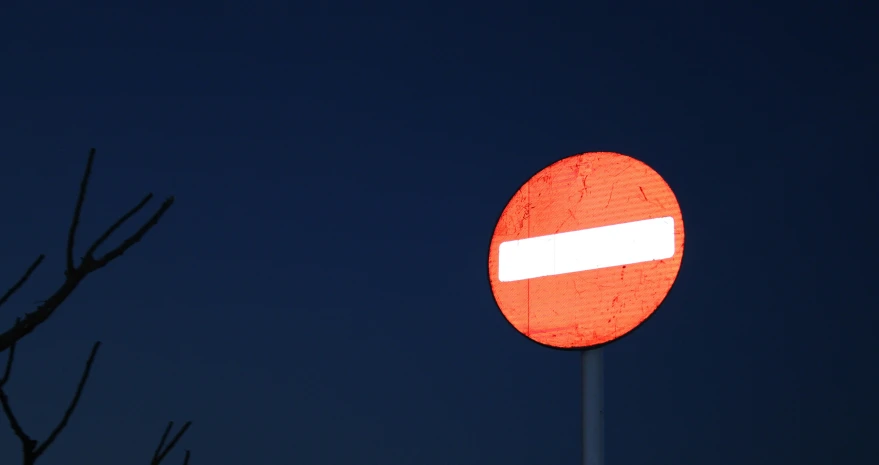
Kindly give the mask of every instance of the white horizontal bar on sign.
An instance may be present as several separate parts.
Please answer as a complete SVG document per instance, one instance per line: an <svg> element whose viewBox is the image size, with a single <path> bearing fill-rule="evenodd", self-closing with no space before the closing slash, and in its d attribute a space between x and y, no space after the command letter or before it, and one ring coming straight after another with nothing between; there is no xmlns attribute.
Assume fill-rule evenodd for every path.
<svg viewBox="0 0 879 465"><path fill-rule="evenodd" d="M504 282L515 281L598 269L671 258L674 254L674 217L663 217L593 228L504 242L499 245L499 281Z"/></svg>

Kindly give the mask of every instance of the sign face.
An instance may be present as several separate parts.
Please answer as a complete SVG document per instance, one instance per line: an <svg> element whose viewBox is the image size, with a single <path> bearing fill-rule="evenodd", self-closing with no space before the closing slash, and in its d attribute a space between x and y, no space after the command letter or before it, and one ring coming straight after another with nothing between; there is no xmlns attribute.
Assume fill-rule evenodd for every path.
<svg viewBox="0 0 879 465"><path fill-rule="evenodd" d="M565 158L540 171L516 192L502 213L491 240L488 263L490 284L496 301L505 318L521 333L538 343L563 349L588 348L609 342L630 332L652 314L665 298L678 274L684 249L684 230L680 207L671 189L658 173L642 162L621 154L608 152L591 152Z"/></svg>

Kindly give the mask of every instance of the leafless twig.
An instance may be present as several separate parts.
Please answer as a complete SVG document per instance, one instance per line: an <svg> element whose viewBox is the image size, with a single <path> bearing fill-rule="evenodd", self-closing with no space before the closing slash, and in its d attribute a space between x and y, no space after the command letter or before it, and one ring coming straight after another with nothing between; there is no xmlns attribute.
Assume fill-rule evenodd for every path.
<svg viewBox="0 0 879 465"><path fill-rule="evenodd" d="M14 345L9 349L6 367L5 366L4 374L2 378L0 378L0 391L8 381L11 375L11 371L14 360L16 344L12 344ZM19 317L16 322L20 321Z"/></svg>
<svg viewBox="0 0 879 465"><path fill-rule="evenodd" d="M37 258L25 272L19 280L0 298L0 307L16 292L21 288L24 283L28 280L30 276L41 263L44 259L46 255L41 254Z"/></svg>
<svg viewBox="0 0 879 465"><path fill-rule="evenodd" d="M192 423L191 421L187 421L172 439L170 443L165 447L165 442L173 426L173 421L170 421L167 426L161 438L158 446L155 451L152 459L150 465L160 465L163 460L185 433ZM183 465L188 465L190 457L190 451L186 449Z"/></svg>
<svg viewBox="0 0 879 465"><path fill-rule="evenodd" d="M123 254L146 235L158 222L175 201L173 196L166 199L155 213L133 234L116 247L99 258L94 256L97 249L127 220L143 208L153 195L147 194L137 205L122 216L88 248L78 267L73 261L76 234L95 155L95 149L91 149L85 171L81 183L72 221L69 229L66 254L65 280L57 290L37 307L34 312L25 314L23 318L13 326L0 334L0 352L10 349L15 343L36 329L40 324L44 323L89 274L105 266ZM0 299L1 306L24 284L45 256L40 255L18 282L7 291Z"/></svg>
<svg viewBox="0 0 879 465"><path fill-rule="evenodd" d="M22 444L23 465L32 465L52 444L68 424L79 402L101 342L94 344L73 397L59 422L44 441L40 443L25 432L14 412L4 387L10 379L18 342L48 319L85 278L91 273L105 266L123 254L146 235L157 223L174 202L174 196L167 198L155 213L133 234L116 247L99 258L94 257L97 249L128 220L142 209L154 197L150 192L139 203L123 215L98 237L86 251L78 267L73 261L76 235L95 156L95 149L91 149L84 174L82 178L72 221L69 228L66 255L65 280L59 288L45 300L34 302L40 304L34 313L25 313L24 318L18 318L11 328L0 334L0 352L8 350L7 363L0 382L0 406L8 420L11 428ZM165 442L174 423L170 421L151 460L151 465L159 465L174 447L192 423L188 421L165 448ZM17 282L0 297L0 307L21 288L44 259L45 255L39 255ZM190 458L190 451L186 449L183 464L188 465Z"/></svg>
<svg viewBox="0 0 879 465"><path fill-rule="evenodd" d="M25 432L13 411L8 396L3 388L8 381L14 359L14 344L10 349L4 376L0 385L0 403L14 433L19 439L22 445L23 465L33 465L36 461L51 445L66 426L77 406L89 376L91 368L101 343L99 341L94 344L73 397L62 417L45 441L41 443L33 438Z"/></svg>

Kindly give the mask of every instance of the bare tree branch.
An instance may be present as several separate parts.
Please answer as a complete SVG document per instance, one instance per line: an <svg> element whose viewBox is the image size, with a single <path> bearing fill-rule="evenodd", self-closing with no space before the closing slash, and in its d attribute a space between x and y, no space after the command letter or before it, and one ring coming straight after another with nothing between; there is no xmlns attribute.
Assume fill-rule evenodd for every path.
<svg viewBox="0 0 879 465"><path fill-rule="evenodd" d="M20 287L28 280L30 276L41 263L46 256L42 254L37 257L37 258L18 281L0 298L0 306L2 306Z"/></svg>
<svg viewBox="0 0 879 465"><path fill-rule="evenodd" d="M36 449L34 453L36 457L42 455L45 451L55 440L68 423L70 418L75 410L79 401L89 376L91 368L101 344L98 340L93 346L79 382L73 398L69 404L61 420L56 426L44 442Z"/></svg>
<svg viewBox="0 0 879 465"><path fill-rule="evenodd" d="M169 433L173 426L173 421L170 421L165 430L155 451L153 455L153 463L159 457L163 449L166 440Z"/></svg>
<svg viewBox="0 0 879 465"><path fill-rule="evenodd" d="M192 421L187 421L170 442L167 447L163 449L166 440L169 433L173 426L173 421L170 421L167 426L154 453L150 465L159 465L173 448L191 425ZM189 460L190 454L188 449L185 454L184 465L187 465Z"/></svg>
<svg viewBox="0 0 879 465"><path fill-rule="evenodd" d="M75 270L73 257L74 253L75 237L81 214L82 208L85 198L88 182L90 177L96 151L93 147L90 151L84 175L83 175L72 221L69 229L66 253L66 270L67 274L73 274Z"/></svg>
<svg viewBox="0 0 879 465"><path fill-rule="evenodd" d="M86 256L83 262L82 269L89 273L105 266L115 259L124 254L127 250L140 241L151 228L155 226L168 209L172 206L175 199L171 196L165 200L155 214L145 223L136 232L126 239L117 247L98 259L94 259L91 255ZM151 198L152 194L150 194L141 202L144 204ZM136 209L140 209L142 205L137 205ZM92 248L88 251L92 252ZM131 213L135 211L134 208Z"/></svg>
<svg viewBox="0 0 879 465"><path fill-rule="evenodd" d="M23 465L33 465L36 461L51 445L67 425L80 399L90 373L91 368L101 343L99 341L94 344L82 374L75 393L62 418L44 442L40 443L28 435L21 426L11 407L8 396L3 389L3 385L7 382L14 358L14 345L10 350L10 354L2 383L0 387L0 403L14 433L19 439L22 445Z"/></svg>
<svg viewBox="0 0 879 465"><path fill-rule="evenodd" d="M156 213L133 234L102 257L96 259L93 255L97 248L128 219L142 209L151 198L152 194L147 195L142 201L119 219L90 246L78 267L73 262L75 239L95 154L95 149L91 149L85 172L82 179L72 222L69 229L67 249L67 264L65 274L65 280L57 290L37 307L33 313L26 313L24 318L9 329L0 334L0 352L7 350L15 343L33 331L50 317L54 312L89 274L105 266L123 254L142 239L158 222L175 201L173 196L165 200ZM0 305L19 288L43 259L42 254L19 282L8 291L0 301Z"/></svg>
<svg viewBox="0 0 879 465"><path fill-rule="evenodd" d="M0 378L0 390L2 390L3 386L7 383L11 374L12 364L13 366L16 344L13 344L9 350L6 367L2 378ZM16 323L20 322L20 318L16 318Z"/></svg>
<svg viewBox="0 0 879 465"><path fill-rule="evenodd" d="M25 433L18 420L11 408L8 397L4 390L0 387L0 403L14 433L19 439L22 444L23 460L24 465L32 465L36 459L33 456L33 451L37 443Z"/></svg>
<svg viewBox="0 0 879 465"><path fill-rule="evenodd" d="M117 220L111 227L94 242L87 251L85 255L87 257L93 257L94 253L101 244L127 220L135 214L145 206L153 196L153 194L149 193L134 207L128 212Z"/></svg>
<svg viewBox="0 0 879 465"><path fill-rule="evenodd" d="M50 317L54 312L89 274L105 266L139 242L159 221L175 201L173 196L166 199L155 213L133 234L127 238L118 246L99 258L94 256L99 247L128 220L140 211L153 197L152 193L146 195L140 202L114 222L110 227L93 242L81 259L78 267L73 261L77 231L95 156L95 149L91 148L82 179L72 220L69 228L66 252L65 281L46 300L34 302L40 304L34 313L25 313L24 318L18 318L11 328L0 334L0 352L8 350L7 362L0 383L0 406L8 420L11 428L22 444L23 465L34 465L38 458L48 449L67 426L79 403L101 343L97 341L93 346L72 399L59 422L41 444L25 432L13 411L7 394L4 388L11 376L18 342ZM151 465L159 465L187 431L192 422L188 420L165 447L165 443L174 423L169 423L151 460ZM26 282L46 256L40 255L17 282L0 297L0 306L6 303ZM191 457L190 451L186 449L182 465L188 465Z"/></svg>

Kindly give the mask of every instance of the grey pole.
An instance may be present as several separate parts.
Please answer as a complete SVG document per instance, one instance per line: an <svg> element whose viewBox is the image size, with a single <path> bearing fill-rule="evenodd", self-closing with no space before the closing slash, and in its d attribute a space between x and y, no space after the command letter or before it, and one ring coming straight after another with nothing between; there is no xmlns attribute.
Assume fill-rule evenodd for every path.
<svg viewBox="0 0 879 465"><path fill-rule="evenodd" d="M582 440L583 444L582 459L582 465L604 465L604 434L603 357L601 348L582 350Z"/></svg>

